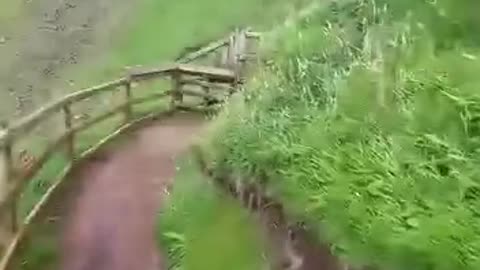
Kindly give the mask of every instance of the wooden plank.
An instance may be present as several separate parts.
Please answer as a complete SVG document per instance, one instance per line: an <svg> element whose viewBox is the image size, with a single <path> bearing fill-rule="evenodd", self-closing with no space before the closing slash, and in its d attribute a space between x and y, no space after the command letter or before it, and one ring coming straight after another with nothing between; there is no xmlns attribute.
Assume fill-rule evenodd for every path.
<svg viewBox="0 0 480 270"><path fill-rule="evenodd" d="M239 31L235 33L234 52L234 61L233 68L235 75L235 82L238 82L240 77L241 70L241 66L239 60L242 53L241 52L242 48L240 47L242 46L243 32Z"/></svg>
<svg viewBox="0 0 480 270"><path fill-rule="evenodd" d="M80 125L72 129L72 133L77 133L85 130L92 126L109 118L119 113L124 111L126 104L122 104L117 106L110 110L95 117L93 117L89 119Z"/></svg>
<svg viewBox="0 0 480 270"><path fill-rule="evenodd" d="M186 75L199 76L210 79L210 81L217 82L229 83L234 82L235 78L234 72L228 69L197 65L185 64L178 64L178 71Z"/></svg>
<svg viewBox="0 0 480 270"><path fill-rule="evenodd" d="M201 48L196 51L180 57L176 59L178 63L189 63L210 53L218 49L228 45L231 41L232 37L234 33L235 32L231 33L227 36L219 40L213 41ZM250 28L247 28L242 31L246 31L248 33L247 37L250 38L258 38L260 37L260 33L256 32L252 32Z"/></svg>
<svg viewBox="0 0 480 270"><path fill-rule="evenodd" d="M9 192L11 184L12 179L11 169L12 163L11 159L12 157L11 146L8 144L1 148L0 149L0 250L5 250L14 233L14 225L17 221L12 219L15 218L12 214L12 207L16 207L12 202L12 201L9 197Z"/></svg>
<svg viewBox="0 0 480 270"><path fill-rule="evenodd" d="M214 98L210 97L211 94L210 93L211 88L208 86L205 85L201 87L203 91L204 94L206 94L206 97L204 97L204 102L207 103Z"/></svg>
<svg viewBox="0 0 480 270"><path fill-rule="evenodd" d="M157 77L165 76L170 74L178 69L178 65L175 63L171 63L156 67L147 68L143 67L140 67L132 69L129 71L130 75L132 81L137 81L148 80Z"/></svg>
<svg viewBox="0 0 480 270"><path fill-rule="evenodd" d="M221 54L220 64L219 66L223 68L226 68L228 65L229 48L229 46L227 46L222 49Z"/></svg>
<svg viewBox="0 0 480 270"><path fill-rule="evenodd" d="M230 69L234 70L235 58L235 38L236 32L230 37L229 41L227 53L227 58L226 67Z"/></svg>
<svg viewBox="0 0 480 270"><path fill-rule="evenodd" d="M181 93L182 87L183 86L181 82L181 74L178 72L174 72L171 77L172 87L170 104L170 108L173 109L177 106L177 102L182 103L183 101L183 94Z"/></svg>
<svg viewBox="0 0 480 270"><path fill-rule="evenodd" d="M12 200L20 195L30 179L33 178L44 165L55 153L61 146L77 133L87 129L92 126L109 118L123 111L126 105L127 104L122 104L102 114L92 118L77 127L72 127L59 138L48 146L29 170L20 174L17 174L15 185L8 189L8 194L5 200ZM157 98L165 97L169 95L169 91L164 93L156 93L145 97L133 99L128 103L131 105L142 103ZM5 201L0 201L1 205Z"/></svg>
<svg viewBox="0 0 480 270"><path fill-rule="evenodd" d="M200 104L195 105L197 106L187 106L185 105L177 106L177 109L182 111L186 111L203 113L207 114L216 113L219 111L219 107L211 106L203 106Z"/></svg>
<svg viewBox="0 0 480 270"><path fill-rule="evenodd" d="M228 84L212 83L203 80L197 79L184 79L180 82L185 85L194 85L204 87L202 88L217 89L229 90L233 87L232 86Z"/></svg>
<svg viewBox="0 0 480 270"><path fill-rule="evenodd" d="M171 95L171 91L166 91L164 92L151 94L147 96L136 98L132 98L129 103L129 104L133 106L134 105L143 103L151 101L157 99L165 98Z"/></svg>
<svg viewBox="0 0 480 270"><path fill-rule="evenodd" d="M151 79L153 77L168 75L178 72L186 75L201 76L208 78L215 81L224 82L230 82L234 80L234 75L233 71L226 69L206 66L189 64L171 64L160 67L154 68L141 68L131 72L132 80L136 81L143 80Z"/></svg>
<svg viewBox="0 0 480 270"><path fill-rule="evenodd" d="M246 31L245 33L247 38L256 39L260 39L262 35L260 32Z"/></svg>
<svg viewBox="0 0 480 270"><path fill-rule="evenodd" d="M9 136L8 126L5 126L5 128L0 127L0 148L5 146L7 143Z"/></svg>
<svg viewBox="0 0 480 270"><path fill-rule="evenodd" d="M73 126L72 121L73 116L71 111L71 107L69 104L65 104L63 109L64 113L66 133L70 133L66 138L66 152L67 158L72 162L75 158L75 134L71 131Z"/></svg>
<svg viewBox="0 0 480 270"><path fill-rule="evenodd" d="M206 99L216 99L216 97L210 94L201 92L188 89L182 89L181 92L186 95L197 97L200 97Z"/></svg>
<svg viewBox="0 0 480 270"><path fill-rule="evenodd" d="M72 129L72 132L77 133L87 129L92 126L109 118L120 112L124 111L126 106L131 106L137 104L143 103L154 99L158 99L166 97L171 93L169 92L165 92L163 93L155 93L144 97L136 98L131 98L130 102L119 105L108 111L95 117L93 117L86 121L82 124Z"/></svg>
<svg viewBox="0 0 480 270"><path fill-rule="evenodd" d="M125 123L129 122L132 117L132 107L130 103L130 102L132 98L131 85L132 87L131 77L129 76L128 80L125 85L125 100L126 104L124 113L125 115Z"/></svg>
<svg viewBox="0 0 480 270"><path fill-rule="evenodd" d="M229 36L224 38L210 43L196 51L188 54L180 58L177 62L182 63L189 63L203 56L207 55L207 54L216 50L228 44L229 39L230 35Z"/></svg>
<svg viewBox="0 0 480 270"><path fill-rule="evenodd" d="M241 81L244 77L245 67L245 60L246 60L245 56L247 49L247 45L248 39L246 36L246 32L244 31L240 31L237 36L236 43L236 48L237 46L236 53L236 78L237 82Z"/></svg>
<svg viewBox="0 0 480 270"><path fill-rule="evenodd" d="M34 127L42 120L51 114L56 112L63 108L64 104L74 103L85 99L97 94L114 89L119 86L124 85L127 80L123 78L114 81L108 82L104 84L96 86L83 90L78 91L68 95L41 108L35 112L23 118L16 122L12 123L9 127L7 136L11 138L18 136L29 131Z"/></svg>

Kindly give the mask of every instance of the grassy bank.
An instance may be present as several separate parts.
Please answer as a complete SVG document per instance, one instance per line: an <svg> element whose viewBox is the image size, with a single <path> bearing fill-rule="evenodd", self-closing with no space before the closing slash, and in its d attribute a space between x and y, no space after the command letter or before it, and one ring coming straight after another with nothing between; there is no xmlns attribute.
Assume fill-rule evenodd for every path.
<svg viewBox="0 0 480 270"><path fill-rule="evenodd" d="M167 255L169 269L199 270L208 269L216 270L229 269L241 270L262 268L262 243L258 241L259 237L257 229L246 210L215 188L209 180L202 175L194 160L185 158L178 162L178 172L172 190L158 217L157 238L159 245L163 247Z"/></svg>
<svg viewBox="0 0 480 270"><path fill-rule="evenodd" d="M331 6L283 33L282 42L268 45L272 50L273 65L267 67L252 81L246 94L230 104L230 108L219 118L211 140L203 146L219 170L225 167L243 173L247 179L260 179L267 175L270 186L294 214L304 217L317 232L319 237L331 244L339 255L356 265L370 265L383 269L478 269L480 265L479 188L478 153L479 147L478 110L480 102L478 73L480 68L477 20L472 13L476 4L470 1L438 1L434 2L377 0L373 1L356 1Z"/></svg>
<svg viewBox="0 0 480 270"><path fill-rule="evenodd" d="M185 47L192 46L221 38L236 27L243 26L251 26L258 30L265 30L279 22L296 7L297 8L310 1L303 0L289 1L285 0L275 1L264 0L260 1L249 0L237 1L204 0L200 1L182 0L173 2L154 0L144 0L139 6L132 22L123 33L120 33L109 53L103 56L97 65L80 80L81 85L88 85L95 81L102 80L116 76L122 71L125 66L142 65L152 65L172 61Z"/></svg>
<svg viewBox="0 0 480 270"><path fill-rule="evenodd" d="M6 43L6 39L4 31L10 26L16 22L17 22L17 18L21 15L23 11L23 5L25 4L20 1L18 1L0 0L0 6L2 7L0 10L0 39L2 39L0 43L1 46L5 41Z"/></svg>

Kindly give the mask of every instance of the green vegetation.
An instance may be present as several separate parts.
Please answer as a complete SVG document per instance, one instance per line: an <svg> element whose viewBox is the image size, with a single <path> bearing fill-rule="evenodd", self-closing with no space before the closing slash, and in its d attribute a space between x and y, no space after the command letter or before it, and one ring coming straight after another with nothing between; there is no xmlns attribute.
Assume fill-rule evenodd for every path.
<svg viewBox="0 0 480 270"><path fill-rule="evenodd" d="M221 38L236 27L241 26L251 26L259 30L267 28L282 20L292 9L293 5L298 6L311 1L299 0L292 1L284 0L273 1L269 0L240 0L230 1L208 0L197 1L185 0L173 1L145 0L139 6L134 20L116 40L116 44L106 56L93 68L89 62L89 72L83 73L84 79L80 81L81 86L89 86L94 82L112 78L122 73L125 66L144 65L153 65L171 61L186 47L193 46Z"/></svg>
<svg viewBox="0 0 480 270"><path fill-rule="evenodd" d="M214 270L233 269L237 270L260 269L262 261L258 232L250 219L246 210L228 198L215 188L212 183L202 175L192 159L184 158L179 162L178 167L179 172L175 180L172 192L158 217L157 238L159 243L165 250L168 255L169 263L169 269L180 269L197 270L210 269Z"/></svg>
<svg viewBox="0 0 480 270"><path fill-rule="evenodd" d="M58 176L64 169L68 162L63 155L63 153L57 153L47 162L45 164L43 168L33 180L28 185L19 201L19 217L23 219L26 218L30 211L33 209L34 205L38 203L41 198L55 181L58 181Z"/></svg>
<svg viewBox="0 0 480 270"><path fill-rule="evenodd" d="M292 213L304 217L317 231L319 236L333 245L337 253L355 265L370 265L383 269L449 270L454 269L471 270L480 268L480 219L478 210L480 205L479 150L480 66L478 18L474 14L478 7L478 2L463 0L414 1L366 0L332 4L329 9L320 11L283 33L281 43L265 45L267 49L276 49L272 53L273 63L252 81L248 92L231 102L230 107L218 120L210 141L203 146L218 170L226 167L243 173L246 178L258 179L265 175L270 179L268 183Z"/></svg>
<svg viewBox="0 0 480 270"><path fill-rule="evenodd" d="M0 24L4 24L16 19L19 14L21 14L23 6L23 3L20 1L0 0L0 4L2 7L2 9L0 9Z"/></svg>

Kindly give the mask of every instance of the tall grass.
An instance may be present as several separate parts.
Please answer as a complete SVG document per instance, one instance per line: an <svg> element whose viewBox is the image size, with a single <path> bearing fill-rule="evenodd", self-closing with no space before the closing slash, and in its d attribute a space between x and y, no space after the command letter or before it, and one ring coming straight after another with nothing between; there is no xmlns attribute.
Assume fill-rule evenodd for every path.
<svg viewBox="0 0 480 270"><path fill-rule="evenodd" d="M480 262L479 192L478 115L480 102L478 73L480 68L476 23L477 19L469 11L477 5L471 1L439 1L433 2L380 0L343 2L321 11L286 31L272 56L274 64L266 68L251 85L241 101L237 101L222 117L206 148L219 169L229 167L253 179L266 175L271 187L291 211L306 218L322 237L334 247L337 253L356 265L372 265L382 269L478 269Z"/></svg>

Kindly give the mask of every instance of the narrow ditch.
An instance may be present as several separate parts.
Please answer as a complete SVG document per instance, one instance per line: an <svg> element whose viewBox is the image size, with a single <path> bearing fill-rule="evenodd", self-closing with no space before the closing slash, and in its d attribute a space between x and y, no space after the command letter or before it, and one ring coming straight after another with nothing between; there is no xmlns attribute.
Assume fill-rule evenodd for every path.
<svg viewBox="0 0 480 270"><path fill-rule="evenodd" d="M196 151L194 153L197 160L203 173L211 179L217 187L228 195L236 200L252 214L265 238L268 249L266 254L270 265L271 270L341 270L350 270L354 268L342 262L332 254L329 245L319 242L302 222L293 222L288 219L282 204L266 194L261 186L252 184L242 184L229 173L224 173L217 175L209 167L203 158L201 154Z"/></svg>

